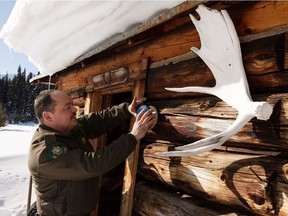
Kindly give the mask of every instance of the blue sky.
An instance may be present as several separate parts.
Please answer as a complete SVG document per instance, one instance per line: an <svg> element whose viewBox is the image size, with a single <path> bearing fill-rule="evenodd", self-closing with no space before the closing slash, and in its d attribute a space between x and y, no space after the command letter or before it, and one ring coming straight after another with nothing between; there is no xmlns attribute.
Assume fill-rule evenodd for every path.
<svg viewBox="0 0 288 216"><path fill-rule="evenodd" d="M26 69L26 75L30 72L34 73L32 74L37 74L38 71L36 67L29 61L27 56L24 54L20 54L15 52L8 47L3 41L4 40L0 38L0 75L8 73L9 74L16 74L18 69L19 65L21 66L22 70ZM15 1L9 0L0 0L0 30L6 22L9 16L11 11L14 7Z"/></svg>

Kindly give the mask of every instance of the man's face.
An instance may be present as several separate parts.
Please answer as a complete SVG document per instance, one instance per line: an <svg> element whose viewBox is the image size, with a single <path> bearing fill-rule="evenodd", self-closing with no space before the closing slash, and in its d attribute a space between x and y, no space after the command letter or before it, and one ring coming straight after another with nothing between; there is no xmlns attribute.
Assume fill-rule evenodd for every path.
<svg viewBox="0 0 288 216"><path fill-rule="evenodd" d="M51 116L50 127L51 127L61 132L66 134L70 132L78 123L76 119L76 113L77 109L73 106L72 101L72 100L66 93L62 92L56 92L51 95L52 98L56 103L55 109L53 113L51 113L50 118Z"/></svg>

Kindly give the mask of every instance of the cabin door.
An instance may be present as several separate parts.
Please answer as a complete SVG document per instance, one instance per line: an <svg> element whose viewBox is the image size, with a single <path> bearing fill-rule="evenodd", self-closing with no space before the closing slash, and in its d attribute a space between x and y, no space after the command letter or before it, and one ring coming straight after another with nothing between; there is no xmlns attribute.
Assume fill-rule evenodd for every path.
<svg viewBox="0 0 288 216"><path fill-rule="evenodd" d="M103 215L128 216L132 216L133 198L136 178L139 150L139 143L133 152L124 162L110 172L100 177L99 182L100 193L98 194L99 198L96 210L90 214L92 216ZM105 86L104 88L99 87L99 83L101 83L99 76L94 80L100 80L97 85L94 91L88 93L85 102L84 113L99 111L108 107L119 104L123 102L131 102L135 96L139 98L144 97L145 91L145 84L147 65L148 60L146 60L127 66L127 78L123 83L110 86L104 82ZM106 134L91 141L95 150L102 148L124 133L128 133L132 128L135 118L133 117L122 125L108 134ZM113 209L113 212L104 212Z"/></svg>

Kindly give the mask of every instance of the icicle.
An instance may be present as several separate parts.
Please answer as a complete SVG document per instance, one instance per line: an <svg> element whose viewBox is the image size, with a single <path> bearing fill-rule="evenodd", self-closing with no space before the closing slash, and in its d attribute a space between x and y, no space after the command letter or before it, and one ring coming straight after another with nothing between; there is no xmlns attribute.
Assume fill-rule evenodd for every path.
<svg viewBox="0 0 288 216"><path fill-rule="evenodd" d="M10 60L11 62L13 58L12 57L12 50L10 46L9 48L9 52Z"/></svg>

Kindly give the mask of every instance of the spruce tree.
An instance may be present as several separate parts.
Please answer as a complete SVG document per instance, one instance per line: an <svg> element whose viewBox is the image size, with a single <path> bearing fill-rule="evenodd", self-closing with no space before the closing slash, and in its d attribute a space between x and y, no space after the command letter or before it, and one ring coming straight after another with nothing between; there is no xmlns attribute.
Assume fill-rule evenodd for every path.
<svg viewBox="0 0 288 216"><path fill-rule="evenodd" d="M16 110L16 105L15 100L17 100L17 96L15 96L16 88L17 88L15 82L16 84L15 75L14 77L11 81L10 79L8 84L7 99L7 104L5 104L5 109L8 116L8 119L9 123L14 123L15 114Z"/></svg>
<svg viewBox="0 0 288 216"><path fill-rule="evenodd" d="M2 103L4 112L9 123L16 124L20 122L27 122L32 121L36 123L37 121L34 112L34 100L41 90L45 90L44 86L38 84L34 84L30 83L30 79L33 77L33 73L29 73L26 78L26 68L22 72L21 66L19 66L16 74L12 79L8 78L8 74L0 79L0 103Z"/></svg>
<svg viewBox="0 0 288 216"><path fill-rule="evenodd" d="M26 121L30 121L37 122L36 115L35 117L34 110L34 101L36 97L39 93L40 92L40 88L39 85L30 83L30 80L33 76L34 75L30 72L27 77L26 82L26 92L28 93L26 97Z"/></svg>
<svg viewBox="0 0 288 216"><path fill-rule="evenodd" d="M5 113L4 114L4 110L1 102L0 104L0 127L3 127L7 125L7 117Z"/></svg>

